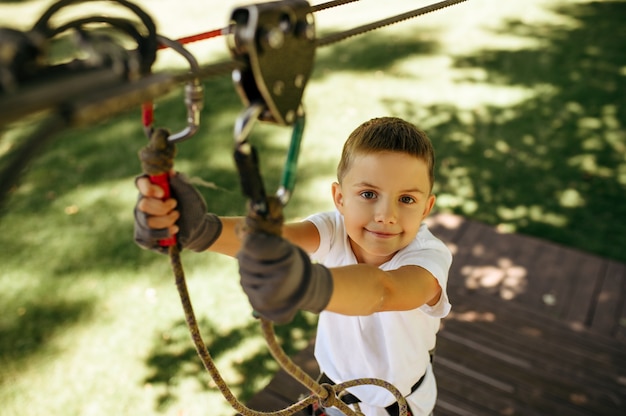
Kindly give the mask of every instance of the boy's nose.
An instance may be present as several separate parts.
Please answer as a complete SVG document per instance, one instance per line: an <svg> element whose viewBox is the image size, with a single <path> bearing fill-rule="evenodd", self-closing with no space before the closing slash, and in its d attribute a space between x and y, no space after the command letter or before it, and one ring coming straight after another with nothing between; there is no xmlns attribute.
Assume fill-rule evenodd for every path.
<svg viewBox="0 0 626 416"><path fill-rule="evenodd" d="M387 201L382 201L377 205L377 209L375 215L375 221L385 224L394 224L397 220L397 208L393 202Z"/></svg>

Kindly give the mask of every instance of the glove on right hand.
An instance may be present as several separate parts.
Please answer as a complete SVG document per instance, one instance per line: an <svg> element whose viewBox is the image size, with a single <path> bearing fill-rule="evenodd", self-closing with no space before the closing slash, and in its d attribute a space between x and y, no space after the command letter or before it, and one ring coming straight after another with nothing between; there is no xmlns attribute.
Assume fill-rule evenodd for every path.
<svg viewBox="0 0 626 416"><path fill-rule="evenodd" d="M260 315L279 324L289 323L299 309L319 313L328 305L333 289L333 283L330 271L324 266L320 264L313 264L308 256L303 250L278 236L259 232L254 232L245 236L241 249L237 255L242 287L255 311Z"/></svg>
<svg viewBox="0 0 626 416"><path fill-rule="evenodd" d="M207 213L207 207L203 198L195 188L189 183L184 175L178 173L170 177L170 185L172 197L177 200L177 210L181 213L177 223L179 230L177 234L177 242L180 248L185 248L198 252L202 252L209 248L221 233L222 223L215 214ZM147 225L148 215L135 206L134 213L135 220L134 233L135 242L141 247L166 254L168 249L159 245L159 240L169 237L168 229L152 229Z"/></svg>

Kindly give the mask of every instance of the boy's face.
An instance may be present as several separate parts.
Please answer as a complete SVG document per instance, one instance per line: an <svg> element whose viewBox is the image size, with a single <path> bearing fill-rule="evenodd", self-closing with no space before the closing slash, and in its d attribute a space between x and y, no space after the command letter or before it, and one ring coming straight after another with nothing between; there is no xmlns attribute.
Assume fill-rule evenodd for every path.
<svg viewBox="0 0 626 416"><path fill-rule="evenodd" d="M332 189L335 205L343 216L352 248L359 263L364 263L378 266L390 260L396 252L408 245L416 236L422 221L430 212L436 199L430 193L431 186L426 163L420 159L400 152L379 152L368 154L355 154L352 165L346 173L341 184L334 183Z"/></svg>

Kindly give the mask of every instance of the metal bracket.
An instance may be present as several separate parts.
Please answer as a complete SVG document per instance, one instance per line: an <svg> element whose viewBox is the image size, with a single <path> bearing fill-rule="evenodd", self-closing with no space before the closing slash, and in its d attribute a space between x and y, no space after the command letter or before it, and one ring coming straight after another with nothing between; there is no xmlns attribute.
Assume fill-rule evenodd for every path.
<svg viewBox="0 0 626 416"><path fill-rule="evenodd" d="M285 0L239 7L231 13L231 19L234 23L234 28L229 40L229 47L234 59L242 61L245 65L244 70L233 70L233 79L238 93L246 106L261 102L265 104L266 110L260 115L260 119L282 125L291 125L295 123L305 87L313 67L316 46L314 20L310 5L304 0Z"/></svg>

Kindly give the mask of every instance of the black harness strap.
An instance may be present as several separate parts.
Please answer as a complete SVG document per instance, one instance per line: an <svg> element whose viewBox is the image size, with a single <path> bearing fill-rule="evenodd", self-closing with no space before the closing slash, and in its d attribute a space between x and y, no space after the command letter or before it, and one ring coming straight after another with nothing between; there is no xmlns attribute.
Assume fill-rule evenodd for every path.
<svg viewBox="0 0 626 416"><path fill-rule="evenodd" d="M359 398L354 395L350 393L346 393L340 397L343 402L349 405L361 402ZM390 405L385 408L387 412L390 416L399 416L399 406L397 401ZM318 379L318 383L322 384L324 383L332 385L337 384L332 380L323 372ZM424 373L418 381L411 387L411 391L409 395L416 391L421 385L425 379L426 373ZM411 416L412 414L409 406L408 412L407 416Z"/></svg>

